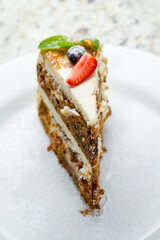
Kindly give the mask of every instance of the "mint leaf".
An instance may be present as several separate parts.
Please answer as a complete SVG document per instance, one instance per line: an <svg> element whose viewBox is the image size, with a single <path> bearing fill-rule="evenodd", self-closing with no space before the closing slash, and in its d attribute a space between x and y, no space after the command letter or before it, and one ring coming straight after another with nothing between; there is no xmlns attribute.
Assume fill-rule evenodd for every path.
<svg viewBox="0 0 160 240"><path fill-rule="evenodd" d="M97 50L99 46L99 40L94 38L84 38L82 39L78 41L77 40L77 44L83 45L84 44L89 46L87 47L89 47L93 50Z"/></svg>
<svg viewBox="0 0 160 240"><path fill-rule="evenodd" d="M45 50L52 49L68 48L69 48L75 45L73 41L73 40L66 36L62 35L56 35L58 36L53 36L46 39L41 42L38 47L40 49L47 49Z"/></svg>

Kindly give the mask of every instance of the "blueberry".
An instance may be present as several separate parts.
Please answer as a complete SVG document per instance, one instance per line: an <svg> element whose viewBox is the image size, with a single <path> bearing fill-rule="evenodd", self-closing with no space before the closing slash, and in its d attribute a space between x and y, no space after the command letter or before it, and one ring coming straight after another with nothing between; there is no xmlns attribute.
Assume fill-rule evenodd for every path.
<svg viewBox="0 0 160 240"><path fill-rule="evenodd" d="M67 55L70 61L74 63L76 63L85 52L85 48L81 46L74 46L70 48L69 48L67 52Z"/></svg>

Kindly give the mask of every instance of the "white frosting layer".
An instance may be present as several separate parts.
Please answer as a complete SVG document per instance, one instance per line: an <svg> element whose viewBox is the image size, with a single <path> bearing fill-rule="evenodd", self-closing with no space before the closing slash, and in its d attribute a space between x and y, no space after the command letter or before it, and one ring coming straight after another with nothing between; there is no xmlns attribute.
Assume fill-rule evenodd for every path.
<svg viewBox="0 0 160 240"><path fill-rule="evenodd" d="M105 65L103 61L102 60L102 55L98 60L98 65L96 69L93 74L89 77L88 76L87 80L82 83L78 85L73 87L66 83L66 79L67 79L72 69L72 67L66 67L66 68L62 66L58 69L50 62L45 57L43 60L43 65L45 70L50 73L50 74L55 80L59 85L61 89L67 93L67 94L72 100L77 110L79 110L82 114L88 125L93 125L97 123L98 121L97 103L96 100L96 92L98 92L98 81L99 83L98 74L98 69L106 74L105 71ZM39 58L39 62L42 63L42 57L40 54Z"/></svg>
<svg viewBox="0 0 160 240"><path fill-rule="evenodd" d="M47 96L41 87L38 84L38 95L41 97L48 108L50 112L51 117L54 118L55 122L59 124L62 129L62 131L61 131L59 131L59 134L65 142L66 146L71 148L73 152L78 153L80 159L83 163L83 166L82 175L84 179L89 177L91 173L91 167L89 162L80 148L72 135L66 126L63 122L61 118L57 112L56 111L54 107L51 103ZM65 133L67 138L65 138L62 132L63 131Z"/></svg>

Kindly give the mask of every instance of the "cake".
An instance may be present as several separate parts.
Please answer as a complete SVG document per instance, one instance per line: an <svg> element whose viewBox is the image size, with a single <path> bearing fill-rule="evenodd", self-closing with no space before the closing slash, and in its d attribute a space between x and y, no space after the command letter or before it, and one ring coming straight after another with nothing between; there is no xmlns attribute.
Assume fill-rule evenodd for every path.
<svg viewBox="0 0 160 240"><path fill-rule="evenodd" d="M62 166L68 171L79 191L82 197L90 209L100 209L100 200L104 192L99 183L99 174L100 172L99 165L103 150L102 132L103 124L111 112L108 102L106 91L108 88L106 83L107 69L107 60L102 53L102 47L97 39L90 38L82 39L78 41L74 41L66 36L58 35L43 40L39 45L40 52L37 63L37 78L38 82L37 97L38 115L43 126L50 139L51 143L47 150L53 150Z"/></svg>

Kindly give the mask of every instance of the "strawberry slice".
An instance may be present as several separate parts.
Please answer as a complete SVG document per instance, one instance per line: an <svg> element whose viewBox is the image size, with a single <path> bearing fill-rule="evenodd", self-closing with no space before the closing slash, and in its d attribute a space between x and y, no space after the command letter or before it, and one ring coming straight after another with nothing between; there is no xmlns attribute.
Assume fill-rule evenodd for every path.
<svg viewBox="0 0 160 240"><path fill-rule="evenodd" d="M71 85L77 85L81 83L82 82L94 72L97 66L97 61L93 56L88 53L84 53L80 59L77 62L73 68L66 82Z"/></svg>

